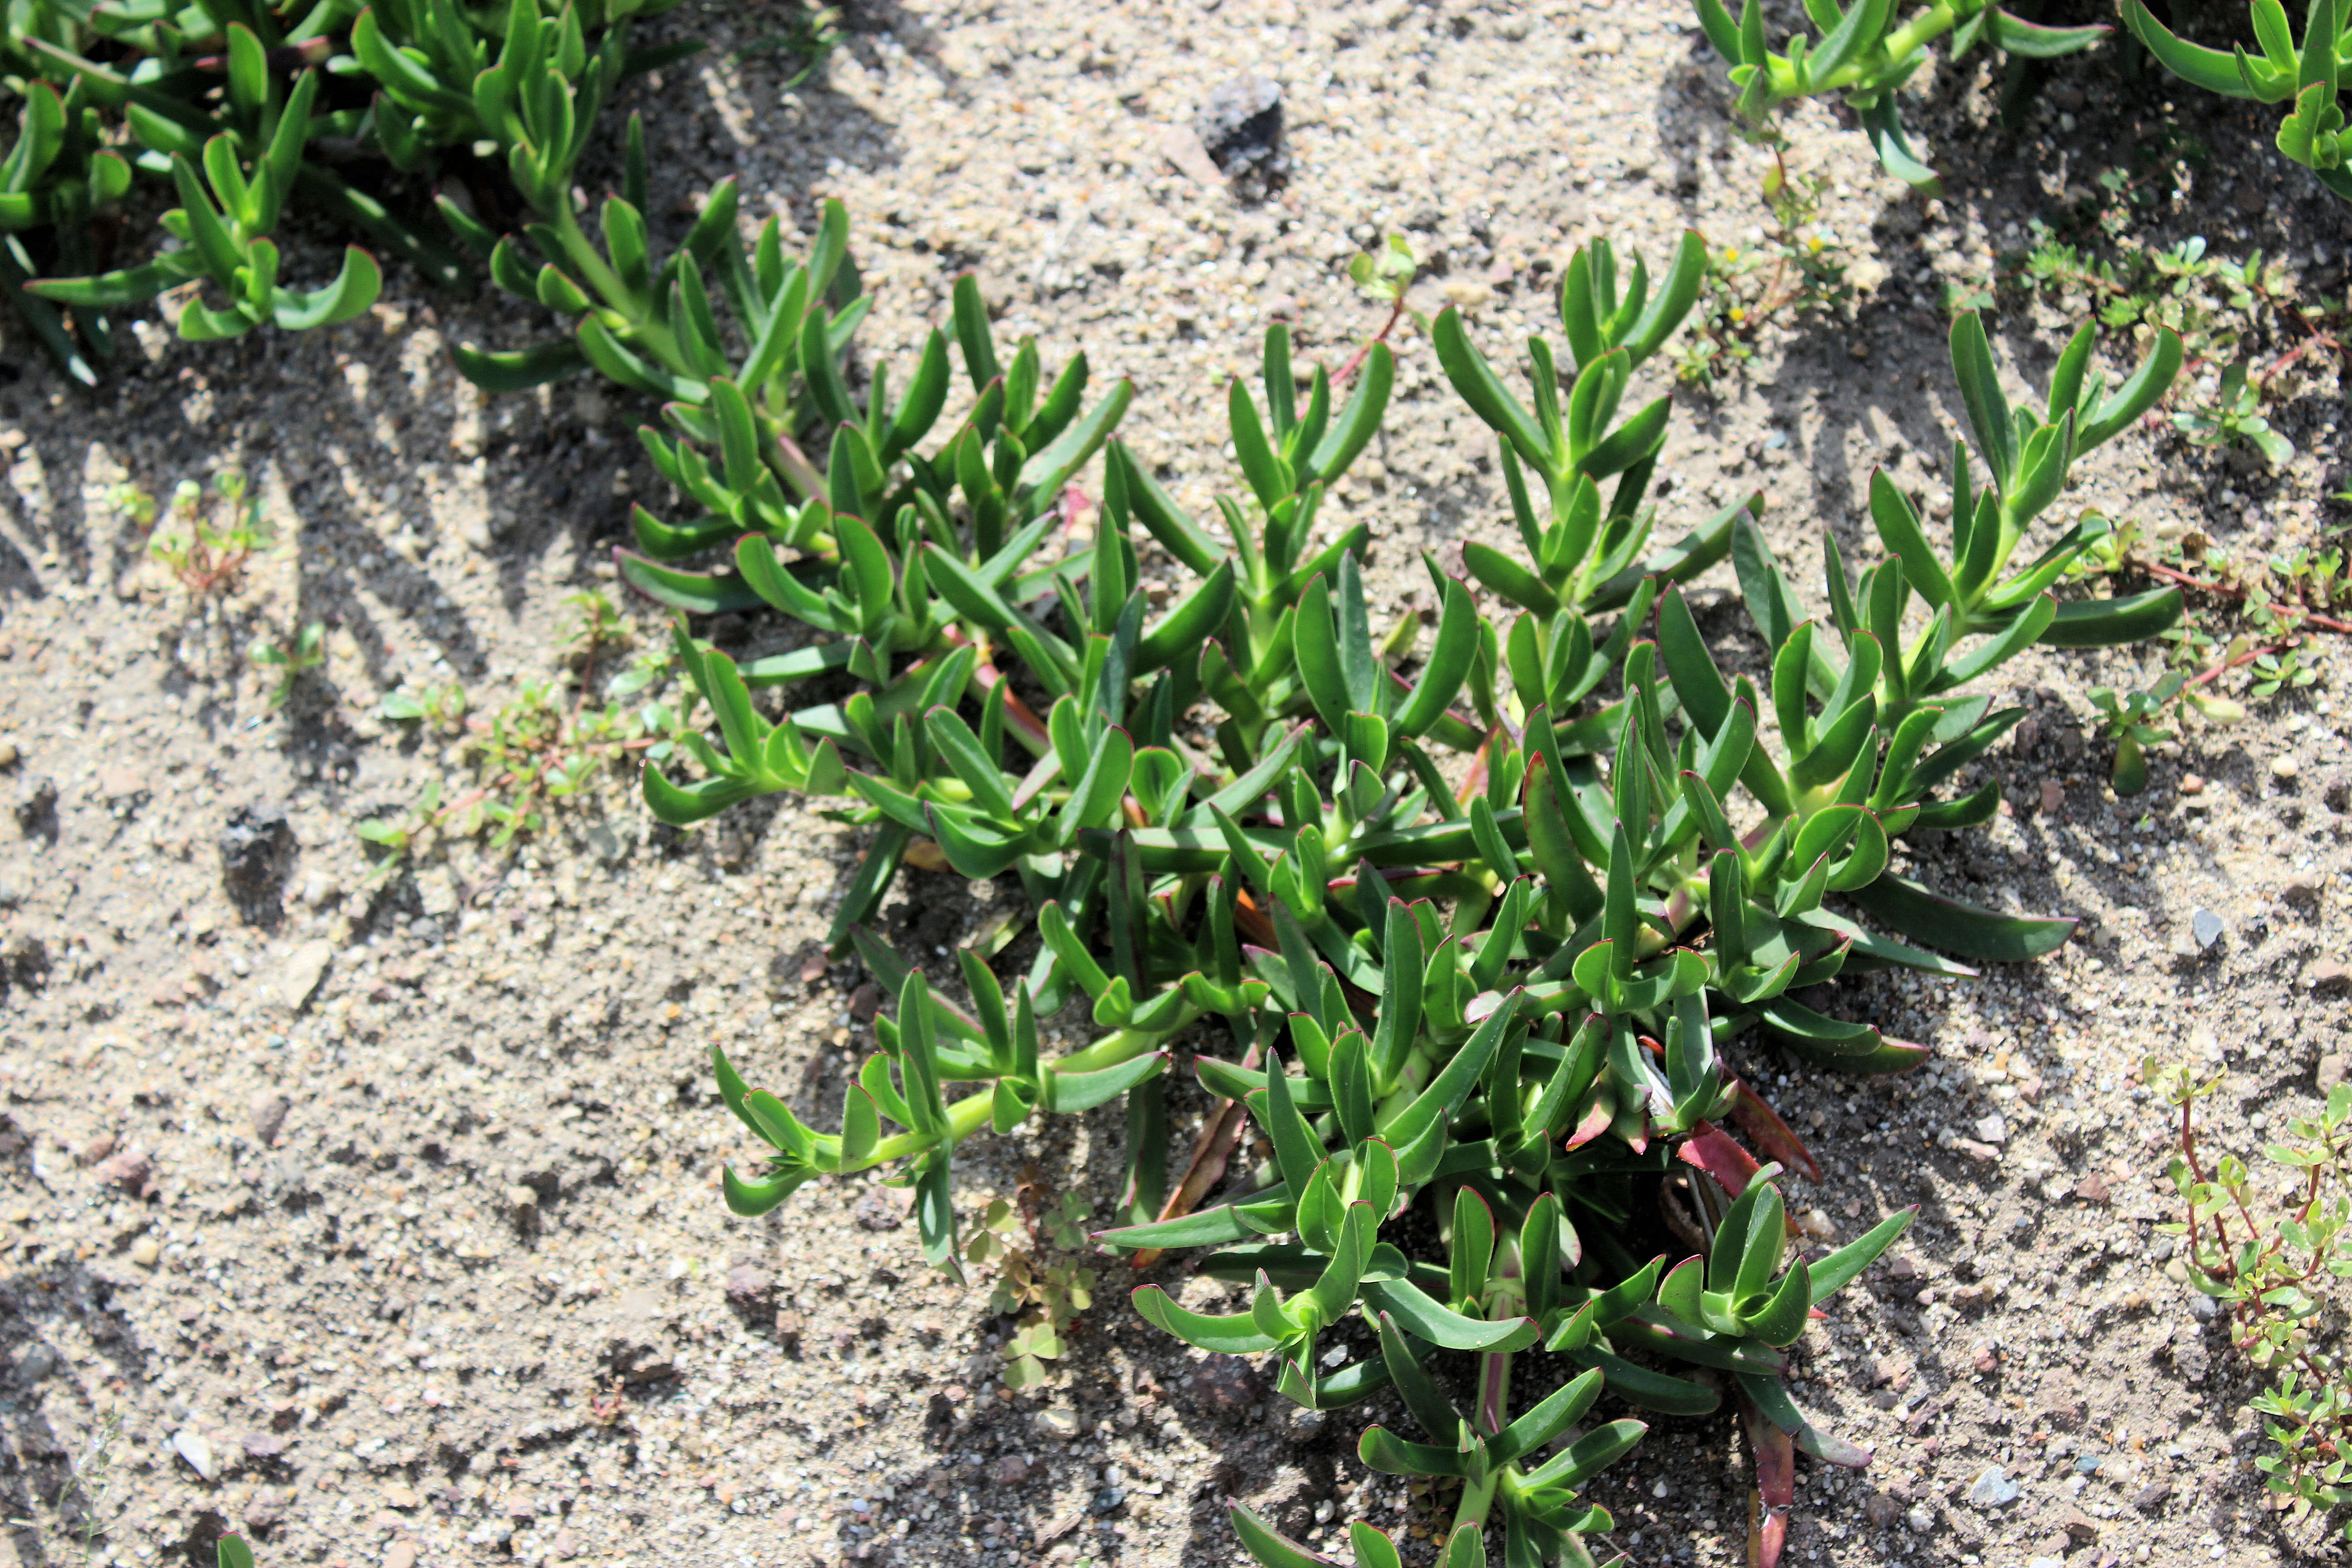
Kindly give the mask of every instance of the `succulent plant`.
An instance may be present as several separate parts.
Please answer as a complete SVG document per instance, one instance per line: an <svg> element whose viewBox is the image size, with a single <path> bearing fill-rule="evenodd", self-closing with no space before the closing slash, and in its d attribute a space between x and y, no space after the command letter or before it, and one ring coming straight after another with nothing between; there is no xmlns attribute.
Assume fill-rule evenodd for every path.
<svg viewBox="0 0 2352 1568"><path fill-rule="evenodd" d="M2340 94L2352 54L2352 21L2340 7L2315 2L2307 7L2303 37L2298 41L2281 0L2252 0L2249 19L2257 47L2252 51L2235 43L2228 49L2212 49L2180 38L2138 0L2123 0L2122 16L2130 32L2175 76L2214 93L2290 107L2274 138L2279 152L2312 171L2323 185L2337 196L2352 201L2352 175Z"/></svg>
<svg viewBox="0 0 2352 1568"><path fill-rule="evenodd" d="M347 179L313 145L324 138L420 182L439 178L451 150L492 146L513 179L513 195L573 257L582 250L572 178L603 102L619 79L692 52L693 43L630 51L626 24L666 6L519 1L476 10L440 0L382 0L372 7L325 6L291 20L272 9L205 1L180 10L116 3L75 6L29 0L11 10L5 53L27 104L17 147L0 173L0 229L11 237L0 271L38 336L70 374L89 383L108 349L107 311L138 304L191 280L210 279L226 302L192 301L180 317L182 336L196 340L238 334L263 323L293 331L347 320L374 301L381 272L369 253L350 247L333 280L299 292L278 282L278 220L300 204L354 228L444 288L464 287L472 271L461 250ZM126 195L133 169L171 181L181 204L163 217L173 247L149 262L90 275L89 219ZM489 257L498 238L494 219L478 216L452 184L437 200L446 230Z"/></svg>
<svg viewBox="0 0 2352 1568"><path fill-rule="evenodd" d="M1935 0L1899 20L1895 0L1858 0L1842 9L1834 0L1808 0L1805 9L1814 37L1799 31L1780 54L1768 47L1761 0L1746 0L1736 17L1722 0L1695 0L1697 16L1714 49L1728 65L1739 120L1768 138L1772 111L1798 98L1837 93L1855 110L1884 169L1927 195L1940 193L1940 183L1908 144L1895 96L1930 59L1930 46L1946 38L1950 59L1960 60L1980 45L2026 62L2057 58L2092 47L2111 30L2104 26L2053 26L2034 22L1988 0Z"/></svg>
<svg viewBox="0 0 2352 1568"><path fill-rule="evenodd" d="M1360 526L1318 542L1317 507L1377 423L1392 373L1382 347L1339 413L1319 374L1299 406L1284 330L1267 334L1262 402L1236 381L1227 408L1243 491L1203 527L1068 393L1039 401L1034 349L1000 363L974 289L959 286L954 327L976 405L938 438L940 335L926 346L904 405L818 389L840 345L813 335L740 473L800 486L800 511L746 513L731 576L627 560L632 581L685 611L767 603L814 631L812 647L740 664L679 633L683 662L718 716L722 744L697 742L700 783L646 772L651 808L681 825L776 790L832 798L836 819L877 830L834 928L897 1001L831 1134L813 1130L715 1052L726 1100L771 1150L764 1168L726 1178L731 1205L761 1213L814 1175L895 1164L934 1263L958 1267L950 1162L964 1138L1126 1096L1128 1175L1117 1221L1097 1239L1147 1264L1170 1247L1211 1247L1201 1272L1245 1290L1232 1311L1200 1310L1146 1283L1136 1308L1171 1334L1214 1352L1275 1356L1284 1394L1320 1409L1394 1389L1427 1440L1370 1430L1362 1455L1375 1468L1464 1482L1447 1562L1476 1562L1491 1528L1512 1563L1589 1561L1580 1538L1608 1522L1573 1493L1640 1435L1620 1421L1538 1462L1605 1390L1644 1409L1699 1413L1719 1395L1658 1362L1730 1373L1759 1459L1760 1539L1777 1558L1798 1449L1845 1465L1868 1457L1809 1423L1780 1376L1814 1308L1880 1255L1910 1219L1895 1214L1840 1250L1790 1260L1779 1172L1818 1166L1722 1054L1753 1028L1804 1060L1854 1072L1904 1071L1927 1050L1795 999L1853 968L1974 973L1948 956L2019 960L2063 942L2071 923L1975 909L1890 871L1895 837L1985 820L1995 788L1945 795L2017 717L1968 689L2034 641L2084 647L2153 635L2179 614L2172 594L2059 607L2051 591L2106 526L2089 518L2021 569L2009 565L2080 456L2145 413L2179 364L2168 337L2119 389L2093 376L2087 334L2068 345L2042 417L2011 409L1972 317L1952 341L1979 457L1956 449L1953 540L1934 546L1912 500L1875 479L1872 511L1891 558L1855 578L1826 545L1827 619L1810 618L1744 503L1659 548L1645 492L1666 434L1664 403L1617 418L1634 366L1663 345L1691 304L1689 244L1655 292L1601 244L1575 258L1560 297L1569 371L1537 340L1532 411L1506 390L1451 311L1431 332L1447 376L1496 436L1523 560L1474 542L1464 560L1476 584L1513 606L1507 626L1482 617L1474 588L1425 556L1436 625L1374 628ZM960 1005L865 928L901 864L1019 879L1039 938L1026 973L1001 978L988 961L1015 932L960 953ZM1765 688L1720 673L1681 582L1727 556L1771 654ZM1171 1173L1161 1078L1189 1039L1192 1071L1218 1102L1184 1171ZM1678 1184L1711 1245L1686 1259L1633 1251L1636 1214ZM1511 1358L1536 1355L1570 1379L1514 1416ZM1045 1055L1039 1023L1076 1003L1102 1032L1077 1049ZM1388 1223L1425 1201L1446 1257L1410 1257ZM1240 1509L1235 1529L1268 1568L1312 1556ZM1444 1357L1473 1356L1478 1407L1465 1416L1437 1393ZM754 690L823 677L845 698L763 710ZM1378 1354L1328 1358L1328 1341L1353 1316L1378 1330ZM1153 614L1144 534L1186 579ZM732 513L708 500L693 548L715 549ZM1104 454L1098 500L1066 489L1095 449ZM803 298L839 273L825 230ZM1273 1152L1260 1164L1238 1152L1244 1121ZM1359 1562L1393 1551L1360 1528ZM1902 644L1913 594L1931 611Z"/></svg>

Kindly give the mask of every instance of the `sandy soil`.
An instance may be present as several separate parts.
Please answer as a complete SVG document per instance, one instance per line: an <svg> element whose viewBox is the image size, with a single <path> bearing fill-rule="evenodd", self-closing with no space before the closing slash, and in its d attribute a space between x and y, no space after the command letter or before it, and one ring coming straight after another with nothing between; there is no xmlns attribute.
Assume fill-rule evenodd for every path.
<svg viewBox="0 0 2352 1568"><path fill-rule="evenodd" d="M1005 1395L987 1292L929 1276L887 1190L831 1183L758 1224L730 1219L714 1191L719 1162L746 1152L705 1068L714 1039L813 1119L831 1115L874 1008L855 966L814 961L856 841L790 801L683 837L649 826L620 775L518 853L454 841L379 878L352 829L456 769L374 710L387 690L455 677L483 709L560 676L563 595L614 586L605 552L656 483L630 434L649 411L587 382L492 400L455 376L446 342L519 346L547 325L518 301L436 298L395 272L373 316L333 331L190 348L153 322L101 393L71 391L22 342L0 354L0 1495L20 1563L82 1562L80 1473L110 1522L91 1562L203 1562L224 1528L247 1531L266 1563L1144 1564L1239 1561L1218 1503L1239 1495L1326 1542L1365 1517L1424 1545L1442 1512L1356 1463L1354 1436L1381 1407L1305 1416L1246 1367L1208 1363L1132 1319L1118 1260L1046 1390ZM2156 655L2039 655L2002 673L2037 714L1990 763L2011 804L1991 829L1910 847L1916 873L1982 902L2083 916L2084 935L2045 963L1968 982L1864 981L1844 998L1939 1054L1906 1082L1826 1079L1748 1045L1740 1056L1828 1167L1792 1200L1840 1235L1916 1202L1920 1224L1805 1342L1800 1397L1879 1456L1865 1473L1803 1472L1796 1563L2280 1563L2319 1538L2280 1529L2252 1477L2251 1384L2155 1237L2166 1131L2132 1071L2150 1049L2234 1068L2214 1136L2246 1146L2344 1068L2347 763L2332 652L2320 687L2162 751L2148 794L2117 802L2083 689L2145 679ZM1014 334L1138 384L1126 435L1193 507L1230 484L1217 395L1276 317L1335 360L1378 319L1345 283L1346 258L1399 230L1433 263L1414 302L1461 304L1495 357L1547 320L1559 266L1594 234L1659 258L1686 224L1728 243L1756 225L1759 156L1727 134L1717 65L1671 4L918 3L855 5L852 35L819 81L788 89L773 5L682 10L663 26L714 47L634 91L681 227L695 192L738 171L752 213L806 225L822 195L846 201L875 310L865 352L899 362L973 267ZM1679 402L1665 466L1669 524L1757 487L1784 554L1829 528L1854 545L1868 468L1929 484L1958 428L1936 302L2067 189L2131 154L2163 93L2098 55L2063 62L2026 132L1999 132L1975 62L1921 85L1951 194L1925 205L1890 184L1825 111L1797 119L1798 162L1835 182L1825 222L1871 265L1853 316L1767 336L1749 375ZM2277 474L2141 430L2098 454L2076 498L2156 527L2281 548L2336 525L2336 385L2315 376L2281 416L2305 456ZM1420 552L1507 527L1486 437L1410 338L1386 435L1338 496L1339 521L1370 520L1392 602ZM2342 296L2345 212L2269 153L2263 114L2179 100L2212 161L2147 232L2285 256L2315 294ZM1664 1422L1596 1488L1638 1564L1738 1561L1747 1480L1728 1422ZM255 477L280 536L237 595L207 608L153 570L107 496L236 467ZM1213 89L1254 71L1283 89L1290 175L1254 205L1184 170L1168 140ZM968 1209L1013 1194L1025 1166L1102 1214L1117 1183L1120 1126L1109 1112L979 1145L957 1167ZM969 937L1005 892L911 878L885 922L919 956ZM239 653L257 631L326 622L329 661L276 716ZM2045 375L2062 324L2012 310L1995 334L2020 387ZM278 812L287 836L233 889L223 858ZM1732 658L1745 649L1723 578L1698 596ZM773 627L730 623L713 636L756 646Z"/></svg>

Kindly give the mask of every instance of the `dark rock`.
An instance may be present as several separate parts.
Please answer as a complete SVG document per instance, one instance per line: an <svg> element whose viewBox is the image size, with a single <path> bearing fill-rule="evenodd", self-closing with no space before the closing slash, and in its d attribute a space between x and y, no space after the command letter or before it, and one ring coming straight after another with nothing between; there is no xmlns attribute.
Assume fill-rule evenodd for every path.
<svg viewBox="0 0 2352 1568"><path fill-rule="evenodd" d="M1213 1410L1226 1414L1237 1414L1263 1400L1263 1384L1257 1373L1247 1362L1237 1356L1212 1354L1202 1363L1194 1375L1194 1386L1202 1401Z"/></svg>
<svg viewBox="0 0 2352 1568"><path fill-rule="evenodd" d="M883 1191L869 1189L860 1195L854 1211L856 1221L862 1228L876 1231L886 1231L900 1228L904 1222L904 1212L900 1205Z"/></svg>
<svg viewBox="0 0 2352 1568"><path fill-rule="evenodd" d="M1285 161L1281 150L1283 121L1280 89L1271 79L1252 74L1233 79L1213 90L1195 115L1193 129L1206 153L1229 177L1252 173L1265 176L1280 175Z"/></svg>
<svg viewBox="0 0 2352 1568"><path fill-rule="evenodd" d="M283 885L291 868L297 843L283 806L258 805L237 808L216 838L226 890L248 923L272 923L282 915Z"/></svg>
<svg viewBox="0 0 2352 1568"><path fill-rule="evenodd" d="M53 824L58 791L54 780L46 776L38 776L24 781L16 792L14 806L16 816L21 829L29 834Z"/></svg>
<svg viewBox="0 0 2352 1568"><path fill-rule="evenodd" d="M258 1142L266 1147L274 1145L286 1120L290 1108L289 1100L281 1095L267 1093L256 1098L249 1110L250 1123Z"/></svg>
<svg viewBox="0 0 2352 1568"><path fill-rule="evenodd" d="M2326 957L2315 963L2306 973L2307 984L2315 996L2332 997L2352 994L2352 968L2340 960Z"/></svg>
<svg viewBox="0 0 2352 1568"><path fill-rule="evenodd" d="M2327 780L2322 787L2322 802L2333 812L2343 814L2352 809L2352 774L2337 773Z"/></svg>
<svg viewBox="0 0 2352 1568"><path fill-rule="evenodd" d="M2133 1506L2143 1512L2152 1511L2162 1505L2169 1497L2173 1489L2170 1481L2159 1480L2139 1489L2133 1498Z"/></svg>

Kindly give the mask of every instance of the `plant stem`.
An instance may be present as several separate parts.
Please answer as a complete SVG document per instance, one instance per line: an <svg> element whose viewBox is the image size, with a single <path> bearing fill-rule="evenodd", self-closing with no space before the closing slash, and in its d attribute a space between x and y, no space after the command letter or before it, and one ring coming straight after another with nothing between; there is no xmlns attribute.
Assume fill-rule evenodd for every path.
<svg viewBox="0 0 2352 1568"><path fill-rule="evenodd" d="M2294 645L2291 643L2280 643L2250 647L2237 655L2214 665L2195 677L2188 683L2189 687L2200 686L2210 682L2229 670L2252 662L2265 656L2273 656L2290 650Z"/></svg>
<svg viewBox="0 0 2352 1568"><path fill-rule="evenodd" d="M2130 555L2125 561L2124 565L2183 587L2237 603L2244 603L2250 596L2247 589L2229 583L2198 577L2163 564ZM2352 637L2352 622L2307 611L2297 611L2297 626L2303 629Z"/></svg>
<svg viewBox="0 0 2352 1568"><path fill-rule="evenodd" d="M1410 279L1400 285L1388 317L1377 332L1360 346L1333 379L1334 387L1344 385L1357 372L1374 346L1383 342L1389 338L1406 309L1405 297Z"/></svg>

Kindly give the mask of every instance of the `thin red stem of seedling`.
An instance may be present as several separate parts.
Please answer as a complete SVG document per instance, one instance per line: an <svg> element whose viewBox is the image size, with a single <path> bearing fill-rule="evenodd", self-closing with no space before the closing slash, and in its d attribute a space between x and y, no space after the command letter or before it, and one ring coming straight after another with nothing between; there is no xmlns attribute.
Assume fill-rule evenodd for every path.
<svg viewBox="0 0 2352 1568"><path fill-rule="evenodd" d="M1385 342L1391 334L1406 308L1406 291L1412 281L1408 279L1400 284L1389 315L1376 333L1360 346L1333 379L1334 386L1344 385L1360 367L1373 347Z"/></svg>
<svg viewBox="0 0 2352 1568"><path fill-rule="evenodd" d="M2229 670L2247 664L2265 656L2273 656L2288 651L2296 646L2291 643L2279 643L2251 647L2233 657L2214 665L2193 678L2188 684L2192 687L2207 684Z"/></svg>
<svg viewBox="0 0 2352 1568"><path fill-rule="evenodd" d="M2131 567L2176 584L2237 603L2244 603L2249 596L2248 591L2242 587L2210 579L2200 578L2165 565L2134 557L2127 563ZM2298 626L2302 629L2352 637L2352 622L2305 610L2296 610Z"/></svg>

